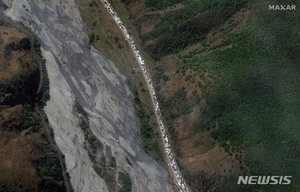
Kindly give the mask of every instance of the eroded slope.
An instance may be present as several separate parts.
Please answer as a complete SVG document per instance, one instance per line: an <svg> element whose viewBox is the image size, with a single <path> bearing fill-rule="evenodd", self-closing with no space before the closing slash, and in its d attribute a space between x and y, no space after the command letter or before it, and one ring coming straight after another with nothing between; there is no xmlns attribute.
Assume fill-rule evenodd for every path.
<svg viewBox="0 0 300 192"><path fill-rule="evenodd" d="M124 79L116 70L113 64L92 47L88 49L88 39L77 8L73 1L39 1L25 1L20 4L15 1L4 1L10 8L6 10L6 14L15 20L21 22L32 29L41 40L42 52L45 59L50 81L50 100L45 108L50 124L54 128L55 140L61 150L65 155L67 168L75 191L108 191L107 183L99 177L94 168L84 144L84 134L80 127L79 115L75 109L75 97L88 114L90 128L95 136L107 147L111 148L111 154L116 159L117 169L129 173L132 183L132 191L170 191L165 177L166 172L141 149L137 134L139 130L130 97L130 93L126 87ZM131 167L128 162L132 163Z"/></svg>

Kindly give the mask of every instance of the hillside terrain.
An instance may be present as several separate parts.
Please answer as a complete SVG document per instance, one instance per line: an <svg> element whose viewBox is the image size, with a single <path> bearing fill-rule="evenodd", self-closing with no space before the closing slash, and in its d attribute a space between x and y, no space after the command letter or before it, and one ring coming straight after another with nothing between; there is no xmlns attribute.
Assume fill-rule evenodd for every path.
<svg viewBox="0 0 300 192"><path fill-rule="evenodd" d="M140 0L109 1L129 30L146 60L147 65L153 78L169 133L172 139L171 143L177 159L185 178L193 191L234 191L247 190L251 191L264 190L280 191L285 190L299 190L299 143L299 107L300 96L299 83L299 34L297 30L299 26L299 13L295 11L278 12L268 10L269 1L245 1L241 0L229 1L210 1L186 0L170 1ZM293 185L285 186L237 186L237 175L293 175ZM285 3L298 5L296 1L289 1ZM272 1L272 4L280 4L280 1Z"/></svg>
<svg viewBox="0 0 300 192"><path fill-rule="evenodd" d="M141 133L137 116L134 112L133 98L136 98L136 92L129 89L131 82L120 73L113 62L96 49L96 42L100 42L114 49L112 53L116 52L125 47L124 41L118 35L103 28L103 36L99 36L101 31L88 31L79 12L80 7L72 0L61 1L57 0L50 1L44 0L39 1L27 0L21 3L11 0L3 0L6 6L5 15L16 22L27 27L39 38L41 55L43 56L49 79L49 99L44 108L49 124L53 129L55 143L65 158L65 167L70 176L69 180L74 191L131 191L135 192L144 191L171 191L166 170L146 154L141 145ZM125 61L132 56L124 54L119 59ZM101 17L97 17L95 25L100 22ZM142 108L142 114L151 113ZM103 20L106 24L111 24L111 20ZM129 73L139 73L132 68ZM95 15L88 10L88 15ZM151 140L152 146L157 143ZM124 65L123 69L128 70ZM110 30L114 30L112 26Z"/></svg>
<svg viewBox="0 0 300 192"><path fill-rule="evenodd" d="M39 44L26 34L1 18L0 25L0 141L1 145L0 156L0 191L66 191L63 175L63 166L56 150L49 139L53 140L50 127L45 121L45 116L41 109L47 100L47 75L43 65L38 65L43 62L42 56L38 56L39 52Z"/></svg>
<svg viewBox="0 0 300 192"><path fill-rule="evenodd" d="M111 4L121 18L144 58L155 87L161 110L178 166L192 191L300 191L300 149L299 144L300 126L300 70L299 66L300 46L300 16L298 11L268 11L268 4L281 4L279 0L265 1L223 0L110 0ZM33 1L27 0L21 4L11 0L4 0L6 7L6 15L30 28L40 40L41 45L29 35L3 21L0 22L0 117L0 172L0 191L73 191L110 191L167 191L176 190L168 172L162 149L162 143L146 84L130 47L100 0ZM293 175L291 185L237 185L237 175ZM289 0L284 3L300 5L294 0ZM45 110L48 119L41 109L47 100ZM49 81L46 74L46 66L49 73Z"/></svg>

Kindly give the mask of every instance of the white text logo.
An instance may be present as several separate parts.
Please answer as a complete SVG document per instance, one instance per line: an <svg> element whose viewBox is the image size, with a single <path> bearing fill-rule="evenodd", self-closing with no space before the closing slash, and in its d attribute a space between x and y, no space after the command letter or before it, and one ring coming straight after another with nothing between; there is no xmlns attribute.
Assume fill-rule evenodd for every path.
<svg viewBox="0 0 300 192"><path fill-rule="evenodd" d="M274 11L278 10L281 11L284 10L282 11L291 10L296 10L296 5L269 5L269 10L276 10Z"/></svg>
<svg viewBox="0 0 300 192"><path fill-rule="evenodd" d="M255 184L262 185L271 184L275 185L278 184L287 185L291 183L291 180L292 176L239 176L237 184L250 184L257 185Z"/></svg>

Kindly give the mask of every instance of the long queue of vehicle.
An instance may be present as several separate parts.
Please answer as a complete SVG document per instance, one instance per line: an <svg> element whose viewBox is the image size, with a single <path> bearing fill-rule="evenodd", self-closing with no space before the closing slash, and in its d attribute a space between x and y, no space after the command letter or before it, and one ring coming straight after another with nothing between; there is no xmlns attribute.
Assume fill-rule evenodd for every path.
<svg viewBox="0 0 300 192"><path fill-rule="evenodd" d="M169 159L170 164L168 164L171 168L173 172L176 177L174 180L175 183L181 191L189 192L189 190L183 178L182 177L177 165L173 157L168 137L166 133L165 127L163 123L161 112L160 110L158 101L149 75L145 66L145 62L141 56L132 38L124 26L122 22L107 0L102 0L105 6L119 26L121 30L125 36L134 52L142 69L148 83L151 90L152 97L155 104L155 109L159 122L160 130L163 137L165 149L165 153L166 153Z"/></svg>

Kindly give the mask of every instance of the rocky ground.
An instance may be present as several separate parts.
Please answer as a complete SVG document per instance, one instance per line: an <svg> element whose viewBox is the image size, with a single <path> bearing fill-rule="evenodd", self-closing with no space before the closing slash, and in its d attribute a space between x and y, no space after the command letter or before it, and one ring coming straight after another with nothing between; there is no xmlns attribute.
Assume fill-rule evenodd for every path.
<svg viewBox="0 0 300 192"><path fill-rule="evenodd" d="M103 179L99 177L93 168L93 164L85 147L84 133L79 126L79 116L75 109L75 98L84 108L88 115L91 129L93 133L104 145L111 148L112 155L116 158L117 168L130 174L132 182L132 191L170 191L169 185L166 179L166 171L147 155L141 148L139 142L139 128L132 104L130 92L126 87L125 80L115 68L113 64L94 48L88 46L88 39L77 7L72 0L64 1L54 0L50 2L45 0L26 0L21 3L17 1L6 0L2 1L9 7L5 10L5 14L14 20L22 23L33 31L41 41L42 54L45 59L50 82L50 100L45 108L50 124L54 130L55 140L60 149L65 156L67 169L71 178L71 183L75 191L109 191ZM126 160L126 156L132 163L131 167Z"/></svg>

